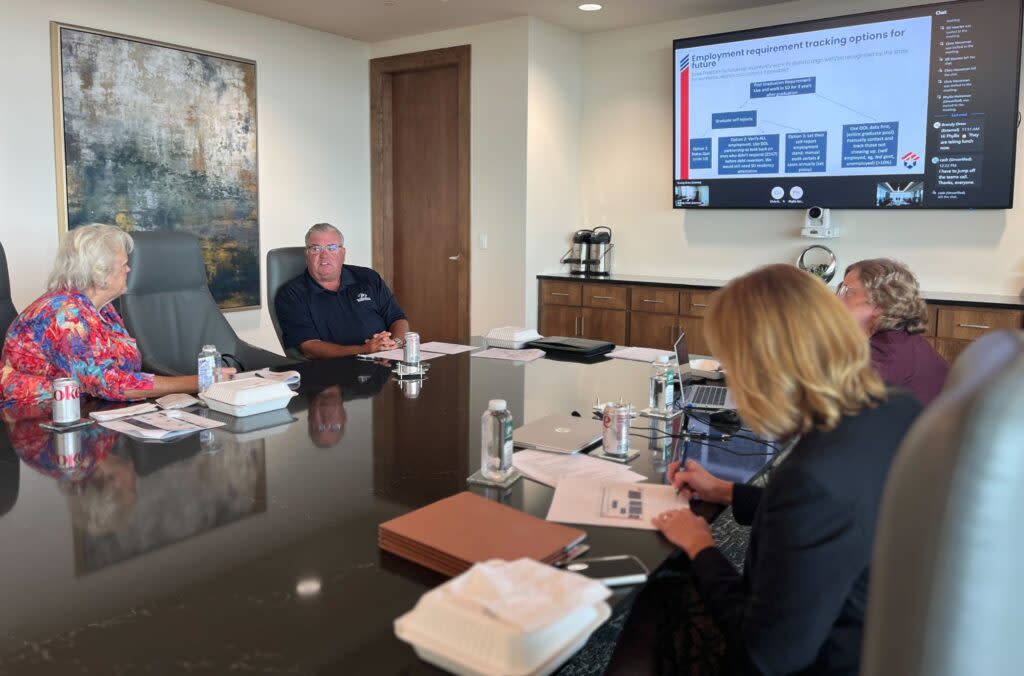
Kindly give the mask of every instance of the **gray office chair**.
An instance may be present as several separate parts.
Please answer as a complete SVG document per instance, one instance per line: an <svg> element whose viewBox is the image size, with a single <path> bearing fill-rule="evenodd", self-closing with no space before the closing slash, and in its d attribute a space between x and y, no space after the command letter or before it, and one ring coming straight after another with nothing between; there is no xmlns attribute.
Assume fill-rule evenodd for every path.
<svg viewBox="0 0 1024 676"><path fill-rule="evenodd" d="M940 676L1020 673L1024 660L1024 642L1020 635L1024 622L1024 578L1019 570L1024 559L1024 540L1020 535L1020 521L1024 511L1024 332L991 333L972 344L954 364L942 393L922 414L905 437L888 477L876 534L861 675L866 676Z"/></svg>
<svg viewBox="0 0 1024 676"><path fill-rule="evenodd" d="M0 245L0 348L2 348L6 335L7 330L18 314L11 297L10 280L6 256L2 245Z"/></svg>
<svg viewBox="0 0 1024 676"><path fill-rule="evenodd" d="M295 348L290 349L285 346L282 332L276 312L275 301L277 294L283 285L303 273L306 268L305 247L284 247L270 250L267 255L267 301L272 322L277 336L282 348L288 356L297 359L304 359L303 355Z"/></svg>
<svg viewBox="0 0 1024 676"><path fill-rule="evenodd" d="M236 365L247 370L291 364L293 360L256 347L241 340L222 314L209 290L198 238L191 234L166 231L132 232L135 245L129 263L132 268L127 281L127 293L118 300L128 333L136 339L143 358L143 370L163 375L189 375L197 373L197 354L204 344L214 344L222 354L232 355L237 361Z"/></svg>

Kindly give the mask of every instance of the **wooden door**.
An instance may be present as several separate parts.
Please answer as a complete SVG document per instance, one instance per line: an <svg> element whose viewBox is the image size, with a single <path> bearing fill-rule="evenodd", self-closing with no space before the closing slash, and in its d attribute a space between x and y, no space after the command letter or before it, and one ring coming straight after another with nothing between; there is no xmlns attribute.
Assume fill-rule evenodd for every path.
<svg viewBox="0 0 1024 676"><path fill-rule="evenodd" d="M679 331L678 326L678 317L673 315L633 311L630 317L630 345L635 346L671 350Z"/></svg>
<svg viewBox="0 0 1024 676"><path fill-rule="evenodd" d="M391 286L413 329L419 332L423 340L460 341L469 337L469 260L470 252L469 189L469 45L371 60L371 157L374 267Z"/></svg>
<svg viewBox="0 0 1024 676"><path fill-rule="evenodd" d="M540 321L539 332L544 336L556 336L573 337L579 335L580 313L580 308L557 305L542 305L540 311Z"/></svg>

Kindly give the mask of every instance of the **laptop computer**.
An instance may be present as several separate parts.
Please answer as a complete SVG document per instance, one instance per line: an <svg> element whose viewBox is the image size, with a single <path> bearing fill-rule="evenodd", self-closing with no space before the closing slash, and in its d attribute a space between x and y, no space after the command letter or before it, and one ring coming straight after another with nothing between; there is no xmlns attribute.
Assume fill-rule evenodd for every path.
<svg viewBox="0 0 1024 676"><path fill-rule="evenodd" d="M707 385L692 385L682 387L680 405L684 408L703 410L736 409L735 404L730 393L726 387ZM691 368L685 332L681 332L674 345L674 349L679 369L680 381L684 375L690 375L698 377L708 377L704 372ZM718 372L714 377L722 377Z"/></svg>
<svg viewBox="0 0 1024 676"><path fill-rule="evenodd" d="M513 442L515 447L567 454L574 454L599 442L603 433L602 421L567 415L550 415L520 427L513 432Z"/></svg>

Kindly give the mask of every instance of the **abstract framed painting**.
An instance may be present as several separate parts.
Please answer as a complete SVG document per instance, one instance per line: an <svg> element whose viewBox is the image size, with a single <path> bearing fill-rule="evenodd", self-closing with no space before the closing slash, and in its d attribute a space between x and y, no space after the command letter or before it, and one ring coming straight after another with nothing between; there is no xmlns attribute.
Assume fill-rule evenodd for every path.
<svg viewBox="0 0 1024 676"><path fill-rule="evenodd" d="M256 65L254 61L77 26L51 22L58 213L61 232L89 223L109 223L131 231L168 230L192 232L200 239L211 292L223 310L251 309L260 306L260 276L256 85Z"/></svg>

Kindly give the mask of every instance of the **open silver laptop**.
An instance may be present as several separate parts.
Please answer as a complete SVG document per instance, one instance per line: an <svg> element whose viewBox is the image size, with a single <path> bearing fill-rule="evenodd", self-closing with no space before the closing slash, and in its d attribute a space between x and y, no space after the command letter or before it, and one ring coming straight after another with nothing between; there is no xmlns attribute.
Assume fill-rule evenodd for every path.
<svg viewBox="0 0 1024 676"><path fill-rule="evenodd" d="M707 385L692 385L682 387L681 399L680 403L682 407L703 410L736 409L735 404L730 393L726 387ZM679 370L680 378L691 373L695 375L700 374L690 367L690 361L685 332L681 332L674 345L674 349Z"/></svg>
<svg viewBox="0 0 1024 676"><path fill-rule="evenodd" d="M602 421L567 415L552 415L533 421L513 431L514 447L526 448L558 453L573 454L595 444L601 439L603 431Z"/></svg>

